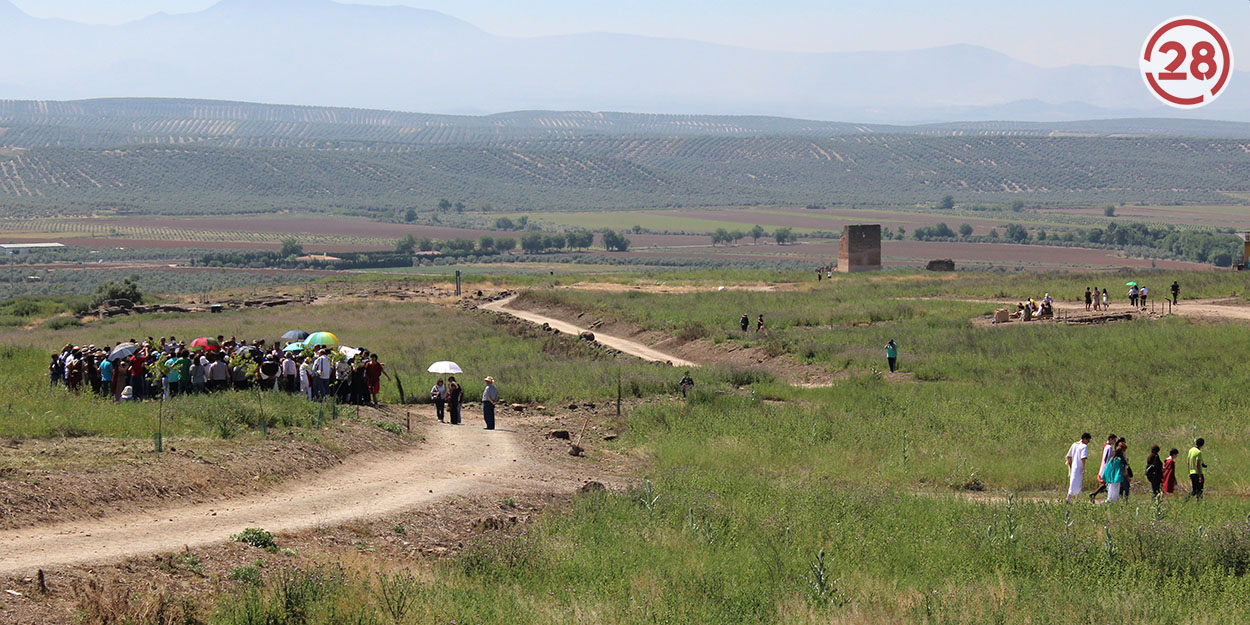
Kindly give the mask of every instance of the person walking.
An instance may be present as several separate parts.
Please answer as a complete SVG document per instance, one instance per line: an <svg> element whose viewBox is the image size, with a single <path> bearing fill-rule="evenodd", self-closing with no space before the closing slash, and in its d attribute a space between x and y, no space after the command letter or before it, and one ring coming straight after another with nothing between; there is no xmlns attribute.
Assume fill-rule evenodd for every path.
<svg viewBox="0 0 1250 625"><path fill-rule="evenodd" d="M447 388L443 381L440 377L430 391L430 397L436 408L436 415L439 422L445 422L445 416L444 409L447 398Z"/></svg>
<svg viewBox="0 0 1250 625"><path fill-rule="evenodd" d="M1102 305L1104 312L1109 310L1109 297L1107 289L1103 288L1101 293Z"/></svg>
<svg viewBox="0 0 1250 625"><path fill-rule="evenodd" d="M1170 290L1172 298L1172 303L1174 306L1178 303L1178 299L1180 288L1178 281L1174 281L1171 286Z"/></svg>
<svg viewBox="0 0 1250 625"><path fill-rule="evenodd" d="M1171 494L1175 492L1177 481L1175 475L1176 459L1179 454L1179 450L1173 447L1169 453L1169 457L1163 462L1162 475L1162 492L1166 494Z"/></svg>
<svg viewBox="0 0 1250 625"><path fill-rule="evenodd" d="M1111 459L1104 468L1101 476L1107 490L1108 496L1105 503L1119 500L1121 496L1121 491L1122 485L1125 479L1124 472L1124 458L1123 449L1125 445L1121 443L1116 445Z"/></svg>
<svg viewBox="0 0 1250 625"><path fill-rule="evenodd" d="M1144 311L1147 307L1148 288L1142 285L1139 290L1139 304Z"/></svg>
<svg viewBox="0 0 1250 625"><path fill-rule="evenodd" d="M1071 445L1065 461L1069 469L1069 483L1066 502L1069 503L1080 494L1083 487L1083 475L1085 463L1088 456L1088 445L1092 436L1088 433L1083 433L1078 441Z"/></svg>
<svg viewBox="0 0 1250 625"><path fill-rule="evenodd" d="M745 333L749 330L750 321L747 314L743 314L741 317L740 322L741 331Z"/></svg>
<svg viewBox="0 0 1250 625"><path fill-rule="evenodd" d="M1120 457L1123 463L1123 467L1121 471L1121 479L1120 498L1127 503L1130 493L1133 474L1128 457L1126 439L1120 438L1117 444L1117 451L1120 452Z"/></svg>
<svg viewBox="0 0 1250 625"><path fill-rule="evenodd" d="M1191 482L1191 492L1186 498L1187 501L1191 497L1201 501L1203 497L1205 476L1202 448L1205 442L1203 438L1196 439L1194 447L1189 450L1187 463L1189 468L1189 474Z"/></svg>
<svg viewBox="0 0 1250 625"><path fill-rule="evenodd" d="M1103 474L1106 466L1113 456L1115 445L1118 439L1116 435L1113 433L1108 436L1107 442L1102 449L1099 471L1097 478L1100 484L1098 488L1088 496L1092 504L1095 500L1096 495L1108 491L1108 487L1103 478Z"/></svg>
<svg viewBox="0 0 1250 625"><path fill-rule="evenodd" d="M686 372L679 382L679 387L682 394L683 398L687 397L689 390L693 388L695 384L688 370Z"/></svg>
<svg viewBox="0 0 1250 625"><path fill-rule="evenodd" d="M448 390L447 392L450 423L454 425L461 425L461 409L463 401L463 390L453 376L448 376Z"/></svg>
<svg viewBox="0 0 1250 625"><path fill-rule="evenodd" d="M1095 287L1092 292L1092 306L1094 311L1099 311L1101 307L1099 293L1099 289Z"/></svg>
<svg viewBox="0 0 1250 625"><path fill-rule="evenodd" d="M757 334L765 332L765 326L764 319L762 314L760 314L757 319L756 330Z"/></svg>
<svg viewBox="0 0 1250 625"><path fill-rule="evenodd" d="M1145 476L1151 485L1153 497L1161 497L1163 478L1163 463L1159 456L1160 449L1158 445L1152 445L1148 456L1146 460L1146 471Z"/></svg>
<svg viewBox="0 0 1250 625"><path fill-rule="evenodd" d="M890 339L885 346L888 366L891 373L895 373L896 371L898 354L898 346L894 339Z"/></svg>
<svg viewBox="0 0 1250 625"><path fill-rule="evenodd" d="M482 398L483 417L485 424L484 430L495 430L495 410L499 397L498 391L493 377L488 376L483 379L486 385L483 391Z"/></svg>
<svg viewBox="0 0 1250 625"><path fill-rule="evenodd" d="M1087 286L1084 299L1085 301L1085 307L1087 311L1091 310L1092 301L1091 288Z"/></svg>

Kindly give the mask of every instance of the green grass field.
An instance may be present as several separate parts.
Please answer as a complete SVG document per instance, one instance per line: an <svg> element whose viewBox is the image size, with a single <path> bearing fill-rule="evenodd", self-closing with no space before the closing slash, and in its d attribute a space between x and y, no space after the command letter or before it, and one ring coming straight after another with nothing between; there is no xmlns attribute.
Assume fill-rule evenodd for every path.
<svg viewBox="0 0 1250 625"><path fill-rule="evenodd" d="M1173 318L1092 326L973 327L970 319L993 307L963 299L1051 294L1075 297L1086 283L1124 283L1126 275L884 273L848 276L793 290L656 294L539 290L525 296L535 303L579 308L642 326L733 344L752 344L839 373L832 388L800 389L765 379L737 380L725 370L699 371L700 388L688 402L662 398L633 408L616 449L649 460L629 491L583 495L514 532L486 532L451 559L384 563L400 576L376 577L355 558L292 559L294 569L265 569L258 584L241 583L215 598L212 623L771 623L1250 623L1250 518L1247 427L1250 338L1244 325ZM483 317L438 307L376 302L191 318L131 319L84 329L23 333L21 342L45 348L62 342L196 331L268 337L297 326L335 330L348 343L374 347L395 370L411 375L429 359L455 358L470 371L496 375L506 398L602 397L617 362L548 341L505 333ZM1110 430L1129 438L1129 459L1139 474L1129 504L1059 504L1066 476L1062 455L1082 430L1103 436ZM1209 475L1206 501L1152 500L1140 475L1149 443L1186 449L1194 436L1205 436ZM1245 294L1245 274L1215 272L1187 274L1149 273L1131 276L1159 288L1178 278L1189 297ZM642 396L670 395L672 371L624 360L620 368ZM14 345L1 354L5 374L25 387L39 385L43 371L10 368L28 349ZM740 336L735 324L742 311L769 319L770 337ZM885 376L881 345L891 336L900 342L903 377ZM392 619L386 594L403 586L418 599L404 616ZM727 281L724 273L682 277L693 283ZM31 390L27 406L46 401L45 391ZM772 277L741 272L732 275L751 282ZM80 399L61 397L59 401L72 413Z"/></svg>

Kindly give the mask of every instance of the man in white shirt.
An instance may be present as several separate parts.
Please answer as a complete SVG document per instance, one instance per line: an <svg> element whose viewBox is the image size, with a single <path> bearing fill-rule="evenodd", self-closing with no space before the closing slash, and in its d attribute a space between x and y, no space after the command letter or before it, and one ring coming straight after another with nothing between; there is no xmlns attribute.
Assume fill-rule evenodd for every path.
<svg viewBox="0 0 1250 625"><path fill-rule="evenodd" d="M1079 441L1072 444L1066 458L1066 462L1069 468L1069 484L1066 502L1071 503L1074 497L1079 495L1083 487L1083 473L1086 460L1088 456L1088 444L1091 438L1090 433L1083 433Z"/></svg>
<svg viewBox="0 0 1250 625"><path fill-rule="evenodd" d="M318 357L313 361L314 387L314 399L324 399L329 391L331 378L333 374L333 365L325 349L318 351Z"/></svg>
<svg viewBox="0 0 1250 625"><path fill-rule="evenodd" d="M297 379L299 368L291 353L285 353L281 361L281 373L284 389L287 393L294 393L298 391L300 386Z"/></svg>

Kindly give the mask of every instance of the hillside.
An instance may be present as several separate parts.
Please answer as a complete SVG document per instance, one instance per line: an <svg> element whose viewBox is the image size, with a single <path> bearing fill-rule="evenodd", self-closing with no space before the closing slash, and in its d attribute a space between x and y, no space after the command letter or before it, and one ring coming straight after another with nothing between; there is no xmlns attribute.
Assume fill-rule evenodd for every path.
<svg viewBox="0 0 1250 625"><path fill-rule="evenodd" d="M1031 204L1061 206L1107 202L1188 203L1240 203L1226 193L1250 193L1249 140L1222 137L1250 137L1250 125L1230 122L1141 119L1054 123L968 123L908 127L807 121L787 118L530 111L480 117L190 100L125 99L70 102L0 101L0 205L6 215L87 214L107 212L172 214L312 210L387 216L397 209L431 209L441 197L456 198L474 209L484 205L517 210L600 209L769 204L929 204L948 193L965 203L1005 204L1020 198Z"/></svg>

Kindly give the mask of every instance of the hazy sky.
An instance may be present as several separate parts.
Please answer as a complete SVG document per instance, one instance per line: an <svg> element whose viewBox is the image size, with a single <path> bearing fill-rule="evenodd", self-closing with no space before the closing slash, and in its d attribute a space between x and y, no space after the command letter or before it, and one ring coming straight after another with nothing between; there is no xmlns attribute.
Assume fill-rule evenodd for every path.
<svg viewBox="0 0 1250 625"><path fill-rule="evenodd" d="M340 0L361 4L401 4L448 13L498 35L531 36L599 31L682 38L764 49L803 51L896 50L960 43L978 44L1036 64L1051 66L1078 63L1136 67L1136 56L1148 31L1163 20L1191 10L1173 0L1054 0L1026 3L997 0L966 0L942 3L918 0L676 0L634 0L630 2L605 2L594 0ZM161 11L173 13L203 10L217 0L10 0L31 15L98 23L121 23ZM1235 52L1250 49L1250 2L1242 0L1203 3L1197 14L1214 21L1229 37ZM298 4L301 0L253 0Z"/></svg>

